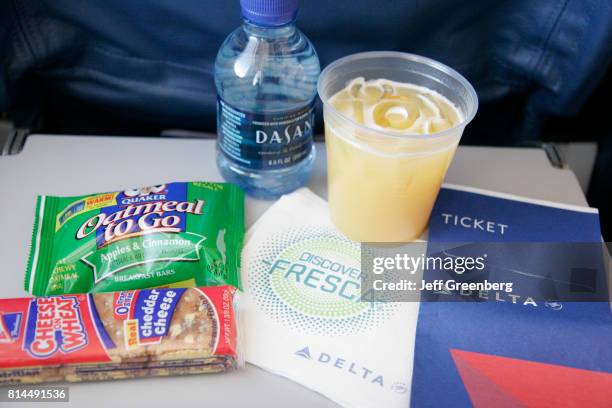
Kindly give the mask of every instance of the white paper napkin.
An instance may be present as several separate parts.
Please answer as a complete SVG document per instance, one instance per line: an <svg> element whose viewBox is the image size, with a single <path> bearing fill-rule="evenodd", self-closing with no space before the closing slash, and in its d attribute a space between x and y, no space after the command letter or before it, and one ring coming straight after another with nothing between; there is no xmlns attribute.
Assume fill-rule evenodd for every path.
<svg viewBox="0 0 612 408"><path fill-rule="evenodd" d="M360 244L347 240L333 225L329 218L327 203L307 189L301 189L280 199L248 231L242 258L242 275L245 288L244 305L244 325L246 361L293 380L324 395L345 407L408 407L409 403L418 303L369 303L360 301Z"/></svg>

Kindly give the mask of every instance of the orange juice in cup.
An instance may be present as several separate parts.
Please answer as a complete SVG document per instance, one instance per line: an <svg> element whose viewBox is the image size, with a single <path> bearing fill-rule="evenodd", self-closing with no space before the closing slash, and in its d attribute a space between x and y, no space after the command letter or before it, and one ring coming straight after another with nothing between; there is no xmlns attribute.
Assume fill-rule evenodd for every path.
<svg viewBox="0 0 612 408"><path fill-rule="evenodd" d="M461 75L446 66L429 59L409 54L390 52L370 52L345 57L333 63L322 72L319 82L319 93L324 103L324 113L328 168L328 194L332 220L343 233L353 240L365 242L408 242L418 237L426 227L433 205L464 129L477 111L477 99L474 89Z"/></svg>

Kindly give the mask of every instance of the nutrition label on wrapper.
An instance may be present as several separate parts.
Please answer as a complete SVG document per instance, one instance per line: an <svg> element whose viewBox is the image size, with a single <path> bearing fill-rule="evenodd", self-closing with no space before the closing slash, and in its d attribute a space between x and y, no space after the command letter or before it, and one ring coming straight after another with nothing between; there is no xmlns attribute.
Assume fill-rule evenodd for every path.
<svg viewBox="0 0 612 408"><path fill-rule="evenodd" d="M225 154L245 167L253 169L281 169L299 162L308 156L312 148L312 130L314 123L314 103L296 110L274 114L253 113L245 112L229 106L226 102L219 98L218 103L219 147Z"/></svg>

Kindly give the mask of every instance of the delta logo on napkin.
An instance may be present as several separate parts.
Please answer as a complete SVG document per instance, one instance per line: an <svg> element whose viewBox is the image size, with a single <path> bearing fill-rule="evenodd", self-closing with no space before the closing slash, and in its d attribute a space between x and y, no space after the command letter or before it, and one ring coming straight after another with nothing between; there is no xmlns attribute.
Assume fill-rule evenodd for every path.
<svg viewBox="0 0 612 408"><path fill-rule="evenodd" d="M337 231L329 218L327 203L306 188L280 198L248 231L242 257L242 269L245 292L243 298L246 361L293 380L324 395L345 407L404 408L409 402L414 334L419 303L377 303L360 301L361 283L360 244L347 239Z"/></svg>
<svg viewBox="0 0 612 408"><path fill-rule="evenodd" d="M423 302L420 307L416 335L411 401L413 407L445 406L462 407L612 407L612 316L608 302L559 302L527 301L518 294L486 302ZM437 242L600 242L601 238L597 213L595 209L560 205L456 186L446 186L440 193L431 217L429 232L430 247Z"/></svg>

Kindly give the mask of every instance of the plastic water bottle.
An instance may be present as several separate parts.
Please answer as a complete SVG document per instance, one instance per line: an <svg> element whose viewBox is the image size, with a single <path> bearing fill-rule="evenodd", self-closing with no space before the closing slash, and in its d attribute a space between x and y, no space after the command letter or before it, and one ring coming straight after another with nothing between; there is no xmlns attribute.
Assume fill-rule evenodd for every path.
<svg viewBox="0 0 612 408"><path fill-rule="evenodd" d="M218 96L217 119L217 163L224 178L239 185L249 194L259 198L272 199L296 189L307 181L314 162L315 151L312 139L314 124L314 104L316 93L316 85L320 69L318 57L311 43L294 24L298 8L298 0L240 0L244 23L226 38L218 53L215 64L215 80Z"/></svg>

